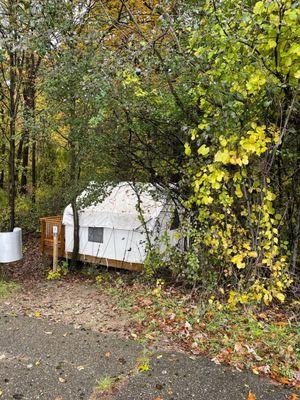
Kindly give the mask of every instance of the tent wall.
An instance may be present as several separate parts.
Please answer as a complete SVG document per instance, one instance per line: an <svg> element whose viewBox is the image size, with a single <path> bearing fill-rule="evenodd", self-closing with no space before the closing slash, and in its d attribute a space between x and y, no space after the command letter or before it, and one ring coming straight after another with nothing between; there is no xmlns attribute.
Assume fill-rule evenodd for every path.
<svg viewBox="0 0 300 400"><path fill-rule="evenodd" d="M103 235L103 243L88 242L88 227L80 227L79 253L83 255L91 256L99 258L104 258L122 261L132 263L144 263L146 253L145 251L146 237L142 232L136 231L132 231L104 228ZM73 248L73 225L65 225L65 249L66 253L72 252Z"/></svg>
<svg viewBox="0 0 300 400"><path fill-rule="evenodd" d="M162 235L167 235L168 239L168 244L171 246L178 246L182 249L182 241L179 241L178 236L178 230L174 229L173 231L169 229L171 225L173 214L168 208L165 208L159 215L156 221L155 226L153 232L153 236L152 241L154 245L158 240L159 242L160 251L163 252L166 250L166 243L161 240Z"/></svg>

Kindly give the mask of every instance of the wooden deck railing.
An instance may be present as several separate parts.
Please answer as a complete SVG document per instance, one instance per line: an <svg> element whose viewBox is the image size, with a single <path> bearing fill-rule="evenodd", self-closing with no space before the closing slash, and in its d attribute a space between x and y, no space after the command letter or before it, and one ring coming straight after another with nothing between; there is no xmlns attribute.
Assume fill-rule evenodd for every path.
<svg viewBox="0 0 300 400"><path fill-rule="evenodd" d="M64 227L62 224L62 216L53 216L40 218L41 226L41 233L40 248L42 253L44 254L53 255L53 227L57 225L58 231L58 257L64 257L65 251L65 234Z"/></svg>

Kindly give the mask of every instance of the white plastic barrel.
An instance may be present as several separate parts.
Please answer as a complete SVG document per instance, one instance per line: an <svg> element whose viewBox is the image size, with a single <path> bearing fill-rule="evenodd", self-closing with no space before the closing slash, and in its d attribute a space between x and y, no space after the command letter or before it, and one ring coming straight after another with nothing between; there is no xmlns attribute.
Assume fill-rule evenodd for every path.
<svg viewBox="0 0 300 400"><path fill-rule="evenodd" d="M21 228L14 228L13 232L0 232L0 263L7 263L17 261L22 259L22 232Z"/></svg>

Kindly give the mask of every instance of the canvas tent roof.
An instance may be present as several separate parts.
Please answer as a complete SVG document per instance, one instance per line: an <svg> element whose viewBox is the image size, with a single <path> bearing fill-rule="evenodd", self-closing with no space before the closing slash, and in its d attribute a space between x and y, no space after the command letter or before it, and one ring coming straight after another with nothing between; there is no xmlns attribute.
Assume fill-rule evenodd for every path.
<svg viewBox="0 0 300 400"><path fill-rule="evenodd" d="M136 191L138 187L139 196L141 203L141 209L146 223L149 230L153 229L157 218L165 206L166 202L161 196L158 200L158 191L153 185L147 184L138 184L134 185L128 182L121 182L116 186L110 188L108 196L102 201L96 204L86 207L79 211L79 225L82 227L99 227L119 229L130 230L138 229L142 225L137 208L138 198ZM71 205L68 205L64 211L63 220L63 225L73 225L73 213ZM79 196L82 198L88 195L88 189Z"/></svg>

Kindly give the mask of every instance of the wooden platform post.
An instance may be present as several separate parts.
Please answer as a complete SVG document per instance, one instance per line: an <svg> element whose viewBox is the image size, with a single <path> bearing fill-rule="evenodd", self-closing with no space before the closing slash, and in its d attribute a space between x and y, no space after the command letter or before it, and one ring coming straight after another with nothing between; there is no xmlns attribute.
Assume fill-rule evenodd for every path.
<svg viewBox="0 0 300 400"><path fill-rule="evenodd" d="M53 272L56 272L58 269L58 228L55 224L53 227Z"/></svg>

